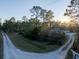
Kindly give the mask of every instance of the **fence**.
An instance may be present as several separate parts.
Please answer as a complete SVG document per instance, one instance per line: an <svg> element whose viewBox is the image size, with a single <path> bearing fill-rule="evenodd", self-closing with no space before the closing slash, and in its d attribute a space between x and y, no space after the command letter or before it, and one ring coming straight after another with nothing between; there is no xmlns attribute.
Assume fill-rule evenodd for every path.
<svg viewBox="0 0 79 59"><path fill-rule="evenodd" d="M79 59L79 54L76 52L72 50L71 50L73 54L73 59Z"/></svg>

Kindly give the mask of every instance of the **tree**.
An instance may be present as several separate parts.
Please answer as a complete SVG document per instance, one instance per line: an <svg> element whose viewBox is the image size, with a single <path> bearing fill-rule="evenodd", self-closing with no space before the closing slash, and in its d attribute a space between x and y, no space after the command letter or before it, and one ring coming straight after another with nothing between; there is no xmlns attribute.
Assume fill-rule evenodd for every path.
<svg viewBox="0 0 79 59"><path fill-rule="evenodd" d="M16 22L14 17L12 17L8 20L5 20L4 24L3 22L3 30L7 31L12 32L15 30L15 26Z"/></svg>
<svg viewBox="0 0 79 59"><path fill-rule="evenodd" d="M24 22L28 21L27 17L25 16L23 16L22 19Z"/></svg>
<svg viewBox="0 0 79 59"><path fill-rule="evenodd" d="M0 17L0 23L2 19Z"/></svg>
<svg viewBox="0 0 79 59"><path fill-rule="evenodd" d="M1 21L2 19L0 17L0 31L1 29Z"/></svg>
<svg viewBox="0 0 79 59"><path fill-rule="evenodd" d="M30 24L32 24L33 28L40 26L39 23L40 23L39 20L34 19L36 18L31 18L29 21Z"/></svg>
<svg viewBox="0 0 79 59"><path fill-rule="evenodd" d="M43 24L45 21L45 15L46 17L47 10L43 9L42 8L40 15L43 20Z"/></svg>
<svg viewBox="0 0 79 59"><path fill-rule="evenodd" d="M13 17L11 17L10 20L11 22L15 22L15 18Z"/></svg>
<svg viewBox="0 0 79 59"><path fill-rule="evenodd" d="M71 5L79 5L79 0L71 0Z"/></svg>
<svg viewBox="0 0 79 59"><path fill-rule="evenodd" d="M65 16L69 16L72 20L70 20L74 22L71 24L75 23L76 27L79 27L79 0L71 0L71 2L67 9L66 8L66 13L64 13Z"/></svg>
<svg viewBox="0 0 79 59"><path fill-rule="evenodd" d="M66 9L66 13L63 15L68 16L71 18L75 21L79 21L79 0L71 0L71 3L68 7L68 9Z"/></svg>
<svg viewBox="0 0 79 59"><path fill-rule="evenodd" d="M51 21L54 16L53 17L53 13L50 9L49 11L47 11L45 18L47 23L48 21L48 27L51 27Z"/></svg>
<svg viewBox="0 0 79 59"><path fill-rule="evenodd" d="M32 10L31 8L30 11L32 14L33 17L34 15L35 19L38 19L40 15L40 13L42 9L40 6L33 6Z"/></svg>

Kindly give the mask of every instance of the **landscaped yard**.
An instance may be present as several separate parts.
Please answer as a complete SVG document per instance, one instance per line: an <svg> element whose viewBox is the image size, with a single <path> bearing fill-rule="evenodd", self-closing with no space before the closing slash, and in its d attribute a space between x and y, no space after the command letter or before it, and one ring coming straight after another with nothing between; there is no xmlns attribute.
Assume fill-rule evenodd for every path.
<svg viewBox="0 0 79 59"><path fill-rule="evenodd" d="M56 45L47 45L44 43L40 43L26 39L20 35L16 33L17 34L13 33L8 33L9 36L15 46L20 49L25 51L34 52L46 52L50 50L55 50L55 49L60 47ZM72 59L72 52L70 50L67 55L66 59Z"/></svg>
<svg viewBox="0 0 79 59"><path fill-rule="evenodd" d="M1 33L0 34L0 59L3 59L3 45Z"/></svg>
<svg viewBox="0 0 79 59"><path fill-rule="evenodd" d="M16 33L8 33L9 36L12 41L16 47L22 50L32 52L38 52L40 53L43 52L41 53L46 52L53 50L55 50L60 47L57 45L49 45L46 43L41 43L27 39Z"/></svg>

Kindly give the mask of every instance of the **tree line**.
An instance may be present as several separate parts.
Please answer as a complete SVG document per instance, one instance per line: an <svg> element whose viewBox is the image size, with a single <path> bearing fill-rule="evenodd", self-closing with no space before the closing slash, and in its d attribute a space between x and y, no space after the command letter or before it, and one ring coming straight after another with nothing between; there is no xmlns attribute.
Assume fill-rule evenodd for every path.
<svg viewBox="0 0 79 59"><path fill-rule="evenodd" d="M79 25L78 24L75 20L77 19L78 13L75 17L74 14L75 13L75 15L77 11L76 10L77 9L72 9L74 8L72 7L76 8L74 6L74 2L73 4L74 0L72 0L71 3L72 4L68 6L68 9L66 9L66 13L63 14L66 16L67 16L71 17L72 21L71 19L70 23L66 24L67 23L61 23L61 21L55 21L54 18L54 12L52 10L48 10L41 8L43 7L37 6L33 6L30 10L31 14L31 18L29 19L25 16L23 16L21 21L19 20L16 21L15 17L11 17L9 20L5 20L3 24L0 22L0 29L6 32L16 32L24 36L25 37L32 38L36 38L36 36L39 37L37 36L38 34L43 35L43 34L40 33L44 33L49 32L48 30L55 28L66 29L70 30L71 31L79 31L78 28L79 30ZM44 36L48 36L46 35L44 34L44 35ZM74 10L75 10L75 11L74 13Z"/></svg>
<svg viewBox="0 0 79 59"><path fill-rule="evenodd" d="M66 13L63 14L66 16L72 17L70 18L72 19L68 26L67 27L66 23L61 23L61 21L54 21L54 12L52 10L48 10L41 8L43 7L37 6L33 6L30 10L31 14L31 18L29 19L25 16L23 16L21 21L15 21L17 20L13 17L12 16L9 20L5 20L3 24L1 24L1 18L0 21L0 29L1 29L5 31L11 31L9 32L15 31L20 32L25 31L29 32L27 30L31 31L29 30L31 29L32 30L33 29L37 27L38 27L43 30L48 29L55 27L59 27L63 29L68 29L72 31L73 31L75 27L78 31L77 27L78 28L79 27L78 24L79 23L75 21L78 19L78 15L77 12L79 11L76 10L73 2L75 1L73 0L71 1L71 5L68 6L68 9L66 9ZM75 9L75 13L74 11ZM75 14L77 15L74 15Z"/></svg>
<svg viewBox="0 0 79 59"><path fill-rule="evenodd" d="M33 40L37 40L38 38L38 41L42 41L46 42L44 41L49 42L50 41L51 42L53 37L55 38L54 41L54 42L58 42L57 41L57 37L56 36L52 36L54 37L50 36L55 34L56 35L57 35L60 40L59 39L58 41L61 42L59 41L63 39L60 38L65 38L63 34L62 36L63 33L58 33L60 34L55 33L51 33L50 31L51 29L57 27L55 28L59 27L60 22L58 21L54 21L53 17L54 19L54 12L52 10L48 10L44 9L39 6L33 6L30 10L31 14L32 14L30 19L29 19L25 16L23 16L21 22L20 20L16 20L15 17L11 17L9 20L5 20L2 25L0 22L0 29L6 32L13 33L14 33L14 32L19 34L26 38L32 39Z"/></svg>

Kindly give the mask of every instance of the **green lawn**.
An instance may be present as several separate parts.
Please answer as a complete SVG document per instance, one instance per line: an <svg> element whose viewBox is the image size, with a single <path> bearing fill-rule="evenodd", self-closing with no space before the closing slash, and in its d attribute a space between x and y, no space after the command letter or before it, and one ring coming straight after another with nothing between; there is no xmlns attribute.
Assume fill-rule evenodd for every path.
<svg viewBox="0 0 79 59"><path fill-rule="evenodd" d="M57 45L49 45L45 43L41 43L27 39L23 37L20 35L13 33L8 33L8 34L10 38L17 48L18 48L25 51L34 52L38 52L36 53L40 52L39 53L43 52L41 53L51 51L53 50L55 50L60 47Z"/></svg>
<svg viewBox="0 0 79 59"><path fill-rule="evenodd" d="M0 34L0 59L3 59L3 45L1 33Z"/></svg>
<svg viewBox="0 0 79 59"><path fill-rule="evenodd" d="M26 39L20 35L13 33L8 33L9 36L12 41L16 47L22 50L32 52L49 52L47 51L51 50L49 51L54 50L57 48L59 48L59 46L55 45L46 45L45 43L41 43L33 41ZM72 54L70 50L67 55L66 59L72 59Z"/></svg>

